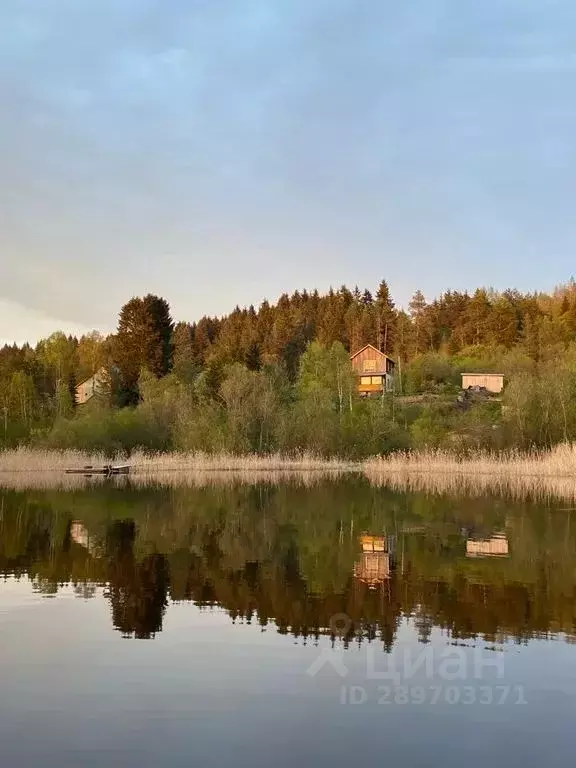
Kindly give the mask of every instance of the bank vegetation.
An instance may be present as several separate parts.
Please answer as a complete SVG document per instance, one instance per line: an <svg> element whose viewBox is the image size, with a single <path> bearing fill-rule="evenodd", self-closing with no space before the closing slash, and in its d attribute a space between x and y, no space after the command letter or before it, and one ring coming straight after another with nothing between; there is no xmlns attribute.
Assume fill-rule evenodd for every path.
<svg viewBox="0 0 576 768"><path fill-rule="evenodd" d="M374 485L400 491L421 491L439 494L462 494L479 496L489 493L510 495L516 498L560 498L576 502L576 444L565 443L546 451L488 453L481 451L460 455L444 450L393 453L385 457L378 456L358 461L351 461L308 454L282 455L181 453L153 453L135 452L129 459L130 475L111 478L91 473L89 469L127 461L122 453L112 459L106 454L67 450L62 451L22 448L0 453L0 486L18 490L29 488L79 488L90 484L115 483L136 486L201 486L225 483L247 484L288 482L311 485L327 478L356 474L366 478ZM66 469L85 469L85 473L67 474Z"/></svg>

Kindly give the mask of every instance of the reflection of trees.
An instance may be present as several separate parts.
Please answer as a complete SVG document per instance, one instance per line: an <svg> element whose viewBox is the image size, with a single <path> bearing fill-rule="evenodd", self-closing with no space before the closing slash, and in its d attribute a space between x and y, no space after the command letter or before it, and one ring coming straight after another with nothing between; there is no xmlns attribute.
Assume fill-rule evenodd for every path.
<svg viewBox="0 0 576 768"><path fill-rule="evenodd" d="M97 585L93 583L87 582L75 584L74 591L76 596L82 599L87 600L92 598L96 595L97 589Z"/></svg>
<svg viewBox="0 0 576 768"><path fill-rule="evenodd" d="M133 520L116 522L110 527L107 537L106 558L108 562L108 588L105 594L111 601L113 625L125 635L140 638L149 638L162 629L162 621L167 602L169 579L167 561L164 555L156 554L148 555L138 562L134 554L134 545L137 531Z"/></svg>
<svg viewBox="0 0 576 768"><path fill-rule="evenodd" d="M374 639L391 649L402 617L411 616L421 642L427 642L434 627L442 627L458 639L481 634L492 640L511 633L518 641L550 632L576 633L576 526L569 526L565 516L543 508L470 502L463 512L458 503L444 500L444 507L417 495L399 500L352 484L351 488L334 483L316 488L245 488L188 490L184 492L134 492L116 496L107 488L105 501L97 493L43 496L36 500L17 494L5 494L0 522L0 574L29 575L43 594L55 594L61 585L71 583L79 596L89 598L100 584L111 603L113 626L126 635L145 639L160 631L168 599L225 607L233 620L259 623L263 628L272 621L280 632L304 638L341 634L348 643ZM396 538L395 566L386 570L386 579L361 579L359 534L361 530L393 533ZM466 558L466 530L481 524L483 538L505 527L511 553L509 558ZM70 527L81 520L95 546L84 546L83 529ZM334 626L334 616L349 617L342 625Z"/></svg>

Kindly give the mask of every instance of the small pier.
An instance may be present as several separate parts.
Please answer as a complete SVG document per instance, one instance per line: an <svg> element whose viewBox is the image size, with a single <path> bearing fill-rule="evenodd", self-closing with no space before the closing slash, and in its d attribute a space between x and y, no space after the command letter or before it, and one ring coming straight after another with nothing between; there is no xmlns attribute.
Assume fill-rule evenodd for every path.
<svg viewBox="0 0 576 768"><path fill-rule="evenodd" d="M65 470L65 474L79 474L87 476L96 475L102 475L108 477L119 475L128 475L130 472L130 465L106 465L98 467L87 465L81 468L70 468Z"/></svg>

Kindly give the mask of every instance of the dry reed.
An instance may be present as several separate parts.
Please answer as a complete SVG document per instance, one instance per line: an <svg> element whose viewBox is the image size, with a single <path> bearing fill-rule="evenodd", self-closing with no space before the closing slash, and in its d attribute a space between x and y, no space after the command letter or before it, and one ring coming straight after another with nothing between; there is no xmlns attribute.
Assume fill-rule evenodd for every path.
<svg viewBox="0 0 576 768"><path fill-rule="evenodd" d="M563 444L548 452L487 454L483 453L461 457L449 452L401 453L360 462L321 458L308 454L290 457L278 455L259 456L255 455L238 456L227 454L133 454L129 460L131 468L128 482L132 485L200 486L228 482L247 484L289 481L308 484L352 472L362 472L371 483L401 491L409 490L442 493L480 495L492 492L511 495L516 498L537 497L554 497L576 502L576 444ZM64 469L125 463L123 456L112 460L104 456L72 451L55 452L21 448L0 454L0 486L19 490L56 488L71 489L111 481L107 477L64 474ZM126 476L111 479L118 483L126 482Z"/></svg>
<svg viewBox="0 0 576 768"><path fill-rule="evenodd" d="M469 495L481 495L491 492L511 495L517 498L535 497L540 498L555 497L571 501L576 501L576 444L561 444L549 451L511 452L497 454L480 452L462 457L452 453L442 451L408 454L395 454L385 458L379 457L364 462L364 471L369 480L375 484L388 486L396 490L415 490L436 493L465 493Z"/></svg>
<svg viewBox="0 0 576 768"><path fill-rule="evenodd" d="M65 474L65 468L80 469L88 466L99 467L110 464L130 464L129 483L136 486L162 485L173 486L201 486L226 482L253 484L260 482L276 483L287 480L308 484L314 483L327 476L332 476L355 470L360 472L360 466L337 459L324 459L305 453L293 456L270 455L266 456L192 453L153 454L133 453L128 462L125 457L119 456L111 459L102 455L71 451L58 452L21 448L0 454L0 486L16 490L57 488L72 489L94 484L113 481L119 484L128 481L126 476L108 478L102 475Z"/></svg>

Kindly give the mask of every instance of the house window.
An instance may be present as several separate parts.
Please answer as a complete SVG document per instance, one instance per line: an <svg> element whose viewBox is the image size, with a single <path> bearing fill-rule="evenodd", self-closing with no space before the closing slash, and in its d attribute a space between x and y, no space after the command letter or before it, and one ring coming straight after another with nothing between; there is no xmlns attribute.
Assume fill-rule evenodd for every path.
<svg viewBox="0 0 576 768"><path fill-rule="evenodd" d="M360 380L361 385L370 385L371 383L371 377L369 376L362 376L360 379Z"/></svg>
<svg viewBox="0 0 576 768"><path fill-rule="evenodd" d="M382 377L380 376L372 376L371 379L371 384L381 386L382 384Z"/></svg>
<svg viewBox="0 0 576 768"><path fill-rule="evenodd" d="M363 363L363 368L364 372L369 372L378 370L377 369L377 361L375 360L365 360Z"/></svg>

